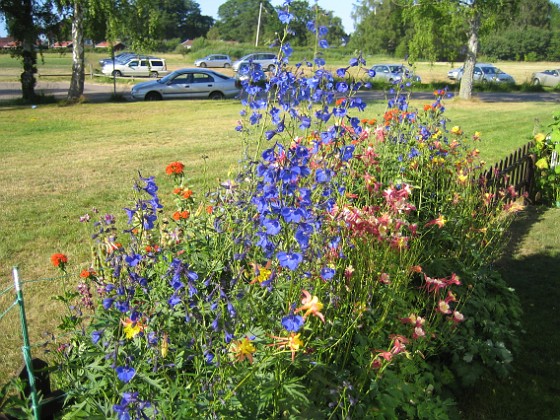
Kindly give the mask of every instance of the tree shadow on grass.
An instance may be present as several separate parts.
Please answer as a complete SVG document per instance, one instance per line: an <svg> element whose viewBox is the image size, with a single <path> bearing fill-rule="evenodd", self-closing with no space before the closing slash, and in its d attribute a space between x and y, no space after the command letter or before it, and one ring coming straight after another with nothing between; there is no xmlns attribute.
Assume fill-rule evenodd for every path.
<svg viewBox="0 0 560 420"><path fill-rule="evenodd" d="M507 249L501 260L497 262L496 267L510 287L514 288L519 298L524 312L521 320L520 347L514 358L512 375L508 379L485 378L472 389L466 390L459 403L463 419L490 419L494 420L507 419L560 419L560 315L560 210L531 206L515 221L510 230L511 236Z"/></svg>

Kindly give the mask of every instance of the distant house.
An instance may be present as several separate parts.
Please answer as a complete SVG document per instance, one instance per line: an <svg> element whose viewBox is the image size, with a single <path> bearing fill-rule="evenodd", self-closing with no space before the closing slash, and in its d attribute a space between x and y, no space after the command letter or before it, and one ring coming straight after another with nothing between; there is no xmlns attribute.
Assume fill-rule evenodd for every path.
<svg viewBox="0 0 560 420"><path fill-rule="evenodd" d="M17 47L18 46L18 42L17 42L11 37L0 37L0 48L3 49L12 49Z"/></svg>
<svg viewBox="0 0 560 420"><path fill-rule="evenodd" d="M189 50L191 49L193 44L193 40L188 39L181 43L181 46L184 46L182 47Z"/></svg>
<svg viewBox="0 0 560 420"><path fill-rule="evenodd" d="M73 42L71 41L60 41L52 44L51 47L53 49L72 49L73 47Z"/></svg>
<svg viewBox="0 0 560 420"><path fill-rule="evenodd" d="M95 48L103 48L110 49L112 44L107 41L104 41L97 44L95 44ZM126 47L123 43L119 42L117 42L113 44L113 50L116 51L121 51L125 49Z"/></svg>

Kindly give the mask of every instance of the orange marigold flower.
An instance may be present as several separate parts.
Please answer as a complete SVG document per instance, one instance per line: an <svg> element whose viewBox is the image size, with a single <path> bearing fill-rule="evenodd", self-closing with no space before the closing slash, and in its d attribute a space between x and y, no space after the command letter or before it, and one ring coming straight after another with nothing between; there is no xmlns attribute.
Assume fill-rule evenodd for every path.
<svg viewBox="0 0 560 420"><path fill-rule="evenodd" d="M172 218L177 221L182 219L185 220L189 218L190 214L190 212L186 210L184 211L177 211L173 214Z"/></svg>
<svg viewBox="0 0 560 420"><path fill-rule="evenodd" d="M177 195L181 194L183 190L181 188L177 187L173 189L173 194Z"/></svg>
<svg viewBox="0 0 560 420"><path fill-rule="evenodd" d="M92 269L91 268L89 269L83 269L80 274L80 277L85 279L95 276L96 272Z"/></svg>
<svg viewBox="0 0 560 420"><path fill-rule="evenodd" d="M187 188L188 189L183 190L182 195L184 199L187 199L191 197L193 193L193 191Z"/></svg>
<svg viewBox="0 0 560 420"><path fill-rule="evenodd" d="M206 210L207 214L212 214L213 212L213 207L212 205L208 205L207 207L206 205Z"/></svg>
<svg viewBox="0 0 560 420"><path fill-rule="evenodd" d="M173 162L168 165L167 166L165 170L167 175L174 175L172 174L178 175L182 175L183 173L184 168L184 164L180 162Z"/></svg>
<svg viewBox="0 0 560 420"><path fill-rule="evenodd" d="M52 264L56 267L64 268L65 264L68 264L68 260L67 256L61 253L56 253L50 256Z"/></svg>

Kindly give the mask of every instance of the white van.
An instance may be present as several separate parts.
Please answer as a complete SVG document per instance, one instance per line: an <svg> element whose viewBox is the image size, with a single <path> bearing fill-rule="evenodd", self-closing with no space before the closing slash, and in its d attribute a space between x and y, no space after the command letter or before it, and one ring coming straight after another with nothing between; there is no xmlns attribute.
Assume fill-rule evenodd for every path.
<svg viewBox="0 0 560 420"><path fill-rule="evenodd" d="M164 59L152 57L143 57L141 58L134 58L124 63L114 62L106 63L102 68L101 72L105 75L119 77L123 76L142 77L149 77L156 78L168 74L166 63Z"/></svg>

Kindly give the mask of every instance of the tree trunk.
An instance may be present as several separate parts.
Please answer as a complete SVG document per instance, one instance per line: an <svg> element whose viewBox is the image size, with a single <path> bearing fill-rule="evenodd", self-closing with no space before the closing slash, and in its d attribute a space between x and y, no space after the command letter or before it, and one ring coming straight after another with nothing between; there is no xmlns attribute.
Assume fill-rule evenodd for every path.
<svg viewBox="0 0 560 420"><path fill-rule="evenodd" d="M80 0L74 0L74 10L72 22L73 63L72 68L72 75L67 99L71 102L76 102L80 99L84 92L85 66L84 42L83 33L83 12L82 5Z"/></svg>
<svg viewBox="0 0 560 420"><path fill-rule="evenodd" d="M460 85L459 98L471 100L473 85L474 68L477 60L478 50L478 34L480 26L480 16L475 8L471 17L469 20L469 34L466 58L463 70L463 74ZM474 2L472 7L476 7Z"/></svg>
<svg viewBox="0 0 560 420"><path fill-rule="evenodd" d="M30 28L26 31L18 31L15 38L21 42L22 51L21 53L23 64L23 71L21 75L22 91L22 97L24 101L33 102L36 98L35 89L36 80L35 75L37 72L37 54L35 48L35 44L37 40L35 35L36 31L31 28L34 28L33 15L33 6L31 0L25 0L22 4L19 16L21 20L17 22L25 28Z"/></svg>

